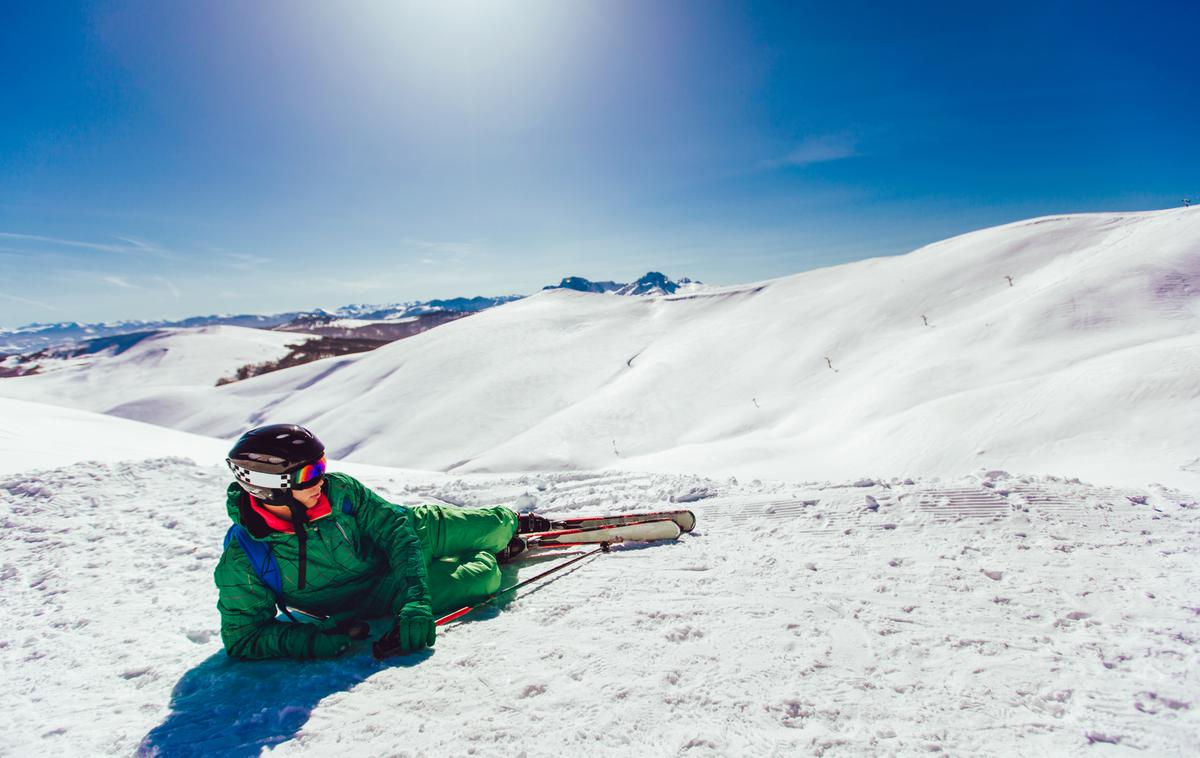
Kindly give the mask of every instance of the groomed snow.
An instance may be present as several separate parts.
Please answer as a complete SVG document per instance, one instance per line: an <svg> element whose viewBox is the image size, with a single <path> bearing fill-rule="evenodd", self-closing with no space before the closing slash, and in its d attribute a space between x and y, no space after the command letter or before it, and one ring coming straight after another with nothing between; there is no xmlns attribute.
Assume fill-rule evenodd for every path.
<svg viewBox="0 0 1200 758"><path fill-rule="evenodd" d="M1144 213L1075 215L1031 220L971 233L901 256L853 263L756 284L679 297L620 298L553 289L368 353L325 360L222 387L163 391L133 387L115 414L224 438L261 422L290 421L319 428L337 456L368 463L464 473L613 468L791 480L859 476L957 476L981 467L1081 477L1102 483L1200 488L1200 453L1195 432L1200 406L1200 209ZM61 401L48 387L41 400Z"/></svg>

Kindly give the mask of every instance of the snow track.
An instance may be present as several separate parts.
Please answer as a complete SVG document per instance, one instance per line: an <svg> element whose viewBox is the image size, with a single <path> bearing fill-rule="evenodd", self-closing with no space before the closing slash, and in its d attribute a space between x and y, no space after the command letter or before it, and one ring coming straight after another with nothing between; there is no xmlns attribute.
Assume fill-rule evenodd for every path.
<svg viewBox="0 0 1200 758"><path fill-rule="evenodd" d="M176 458L7 475L0 479L0 585L5 597L0 659L7 684L0 702L10 725L0 737L0 754L50 755L205 754L354 755L748 755L1015 754L1184 756L1200 751L1200 592L1200 568L1194 554L1200 523L1196 498L1182 492L1117 490L1046 477L1013 478L1000 472L957 480L797 484L723 481L675 475L571 472L511 477L365 474L366 483L397 502L518 503L561 516L597 510L660 510L697 493L697 530L674 543L619 546L496 608L442 631L434 652L377 664L365 653L319 663L231 663L221 653L211 576L224 530L224 471ZM506 582L554 563L550 558L507 566Z"/></svg>

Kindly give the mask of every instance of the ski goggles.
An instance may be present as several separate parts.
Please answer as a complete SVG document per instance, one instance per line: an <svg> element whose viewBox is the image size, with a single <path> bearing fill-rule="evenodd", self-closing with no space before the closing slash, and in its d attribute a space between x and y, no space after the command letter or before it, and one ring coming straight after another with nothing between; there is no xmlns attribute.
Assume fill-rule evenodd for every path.
<svg viewBox="0 0 1200 758"><path fill-rule="evenodd" d="M305 489L317 483L324 476L326 469L326 458L323 456L318 460L302 467L291 474L292 480L292 487L295 489Z"/></svg>
<svg viewBox="0 0 1200 758"><path fill-rule="evenodd" d="M271 489L305 489L314 485L324 476L326 469L326 460L324 456L319 459L290 472L279 474L266 473L252 470L240 465L231 459L227 459L227 463L238 480L249 485Z"/></svg>

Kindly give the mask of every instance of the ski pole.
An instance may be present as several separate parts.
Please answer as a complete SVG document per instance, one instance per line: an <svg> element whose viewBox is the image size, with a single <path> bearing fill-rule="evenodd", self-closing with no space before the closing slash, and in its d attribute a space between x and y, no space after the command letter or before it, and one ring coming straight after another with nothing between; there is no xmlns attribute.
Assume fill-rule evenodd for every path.
<svg viewBox="0 0 1200 758"><path fill-rule="evenodd" d="M509 587L496 591L478 603L459 609L434 621L436 626L441 626L451 622L491 602L500 596L511 592L600 552L610 552L610 543L602 543L599 547L567 561L537 575ZM372 646L373 655L378 661L387 658L401 651L389 634L378 640Z"/></svg>
<svg viewBox="0 0 1200 758"><path fill-rule="evenodd" d="M478 603L459 609L436 620L434 625L439 626L447 624L473 611L490 603L497 598L543 578L568 566L583 560L600 552L610 552L610 544L606 542L599 547L567 561L537 575L506 588L501 589L493 593Z"/></svg>

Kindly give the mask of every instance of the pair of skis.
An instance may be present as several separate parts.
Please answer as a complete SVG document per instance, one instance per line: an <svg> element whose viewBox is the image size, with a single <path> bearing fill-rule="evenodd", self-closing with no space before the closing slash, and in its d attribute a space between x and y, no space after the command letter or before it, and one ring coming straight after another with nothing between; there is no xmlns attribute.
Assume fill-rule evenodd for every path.
<svg viewBox="0 0 1200 758"><path fill-rule="evenodd" d="M548 528L518 533L528 549L558 548L593 544L677 539L682 532L690 532L695 527L696 519L694 513L688 510L675 510L564 519L538 517Z"/></svg>

